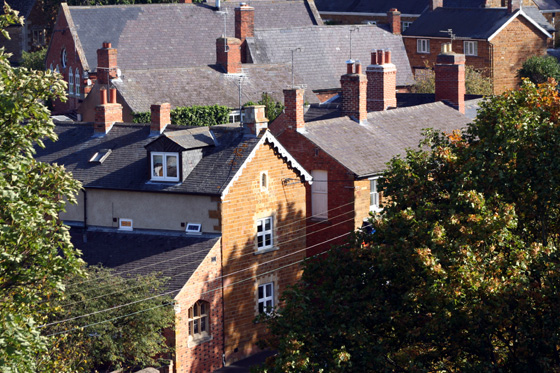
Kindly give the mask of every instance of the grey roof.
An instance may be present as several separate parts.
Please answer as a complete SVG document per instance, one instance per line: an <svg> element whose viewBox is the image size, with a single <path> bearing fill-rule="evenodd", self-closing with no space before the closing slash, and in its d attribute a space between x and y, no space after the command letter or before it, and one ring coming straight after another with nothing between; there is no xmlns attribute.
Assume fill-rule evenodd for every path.
<svg viewBox="0 0 560 373"><path fill-rule="evenodd" d="M291 63L292 54L291 50L295 47L303 47L302 51L294 52L294 69L303 81L296 81L296 84L305 84L309 90L331 89L340 87L340 76L346 73L346 62L350 57L350 34L352 34L352 49L351 58L361 60L364 69L371 61L371 49L390 49L392 53L392 62L397 66L397 85L402 86L414 84L413 76L401 36L394 35L375 26L359 26L342 25L338 26L323 26L288 28L263 30L257 30L253 39L249 44L252 57L256 63ZM351 32L351 28L357 31Z"/></svg>
<svg viewBox="0 0 560 373"><path fill-rule="evenodd" d="M538 8L536 7L523 7L522 10L532 19L543 28L551 34L555 32L555 30L554 26L549 23Z"/></svg>
<svg viewBox="0 0 560 373"><path fill-rule="evenodd" d="M215 49L216 39L224 33L224 16L216 12L214 7L203 4L142 4L144 5L92 6L70 6L69 10L90 70L94 71L97 64L97 49L101 48L103 42L111 42L113 47L118 49L118 65L121 70L130 69L152 69L195 66L214 64L216 60ZM261 0L248 3L255 8L255 28L270 28L290 26L309 26L317 23L310 9L303 0L281 1ZM239 2L223 2L222 10L227 10L227 36L234 36L234 8L239 6Z"/></svg>
<svg viewBox="0 0 560 373"><path fill-rule="evenodd" d="M239 107L239 93L238 82L239 76L224 74L219 67L202 66L192 68L172 69L128 70L123 72L121 80L113 83L118 89L120 94L133 111L138 112L149 111L150 105L159 102L170 102L173 107L184 106L218 104L233 107ZM283 102L283 90L291 85L291 68L287 65L261 65L245 64L241 93L241 104L251 101L256 102L260 100L263 92L268 92L276 101ZM310 91L305 94L305 99L311 103L319 102L316 96Z"/></svg>
<svg viewBox="0 0 560 373"><path fill-rule="evenodd" d="M404 155L406 148L416 148L422 138L422 128L432 128L448 132L464 128L471 121L468 117L441 102L427 104L385 111L367 113L368 124L362 125L346 117L307 123L303 135L349 170L359 177L364 177L382 173L386 168L386 163L399 154Z"/></svg>
<svg viewBox="0 0 560 373"><path fill-rule="evenodd" d="M20 16L22 16L27 19L37 0L0 0L0 14L4 14L3 8L5 3L7 2L9 6L13 9L18 11Z"/></svg>
<svg viewBox="0 0 560 373"><path fill-rule="evenodd" d="M38 148L36 158L41 161L61 164L88 188L92 188L196 194L213 195L220 196L228 184L260 138L245 137L243 128L231 126L213 126L212 131L217 141L218 146L208 146L203 148L203 157L186 179L181 183L161 183L149 182L149 175L146 145L154 141L155 137L150 137L150 125L140 124L126 124L116 123L108 134L102 137L94 137L92 124L57 124L56 129L59 139L55 142L47 141L45 149ZM112 149L111 153L101 164L89 162L93 155L103 149ZM184 127L169 125L163 135L173 131L190 131L195 138L201 129L197 127L190 129ZM238 151L239 146L243 148L242 152Z"/></svg>
<svg viewBox="0 0 560 373"><path fill-rule="evenodd" d="M175 295L186 283L216 243L219 238L197 237L191 237L184 235L172 235L142 234L133 232L97 231L88 231L86 243L83 239L84 230L79 228L70 228L71 240L75 247L81 250L83 254L82 258L87 264L94 265L101 264L105 267L114 269L116 274L137 275L145 275L156 272L165 277L169 278L166 288Z"/></svg>
<svg viewBox="0 0 560 373"><path fill-rule="evenodd" d="M534 2L541 11L556 11L560 10L560 6L558 2L555 0L533 0Z"/></svg>
<svg viewBox="0 0 560 373"><path fill-rule="evenodd" d="M454 34L459 38L487 39L497 31L513 17L517 16L519 13L508 13L507 9L501 8L440 8L430 12L423 13L402 35L407 36L442 37L448 37L448 34L442 30L452 29Z"/></svg>
<svg viewBox="0 0 560 373"><path fill-rule="evenodd" d="M426 9L429 0L368 0L315 0L315 4L320 12L326 11L337 12L349 12L372 13L385 13L392 8L397 8L401 13L410 14L420 14Z"/></svg>
<svg viewBox="0 0 560 373"><path fill-rule="evenodd" d="M201 127L197 128L180 131L167 132L166 137L183 147L184 150L199 148L216 145L212 135L209 127Z"/></svg>

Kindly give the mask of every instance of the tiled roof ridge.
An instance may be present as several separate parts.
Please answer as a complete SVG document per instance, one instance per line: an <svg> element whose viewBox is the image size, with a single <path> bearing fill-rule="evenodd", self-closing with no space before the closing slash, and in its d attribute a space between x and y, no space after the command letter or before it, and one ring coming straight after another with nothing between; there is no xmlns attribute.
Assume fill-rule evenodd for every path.
<svg viewBox="0 0 560 373"><path fill-rule="evenodd" d="M340 24L336 25L320 25L298 26L292 26L272 28L254 28L255 32L258 31L268 31L287 30L310 29L324 29L347 28L357 28L355 27L362 28L375 28L387 33L394 35L393 34L375 25L363 24Z"/></svg>
<svg viewBox="0 0 560 373"><path fill-rule="evenodd" d="M206 3L152 3L148 4L124 4L98 5L83 6L79 5L69 5L68 7L71 9L91 9L114 8L120 8L127 7L125 8L140 7L175 7L184 6L205 8L211 10L215 10L216 8L214 5ZM252 3L282 3L286 1L270 0L250 0L246 1L250 7ZM239 2L222 2L222 7L239 7ZM290 3L305 3L305 0L289 0Z"/></svg>
<svg viewBox="0 0 560 373"><path fill-rule="evenodd" d="M130 69L123 69L123 73L129 72L133 72L156 71L178 71L176 72L185 71L190 71L208 68L218 67L218 64L212 64L210 65L191 66L185 67L174 67L152 68L144 68L140 69L136 68ZM280 66L287 66L291 64L288 62L281 63L243 63L242 66L243 69L254 69L271 67ZM221 73L225 76L227 74ZM233 73L229 75L234 75ZM126 82L123 83L126 84Z"/></svg>
<svg viewBox="0 0 560 373"><path fill-rule="evenodd" d="M446 104L440 101L433 102L417 105L405 107L401 107L388 110L368 112L367 117L368 119L377 117L378 116L389 115L393 114L394 115L399 114L403 112L413 112L425 109L435 108L439 107L439 108L447 106Z"/></svg>

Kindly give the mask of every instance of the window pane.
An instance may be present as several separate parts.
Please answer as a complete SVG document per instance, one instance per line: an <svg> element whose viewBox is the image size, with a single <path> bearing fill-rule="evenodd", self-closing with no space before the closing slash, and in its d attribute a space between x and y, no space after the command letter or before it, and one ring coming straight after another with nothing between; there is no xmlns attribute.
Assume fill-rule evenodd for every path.
<svg viewBox="0 0 560 373"><path fill-rule="evenodd" d="M191 320L188 324L189 335L192 335L193 333L193 323Z"/></svg>
<svg viewBox="0 0 560 373"><path fill-rule="evenodd" d="M271 283L266 285L266 296L271 296L272 294L272 285Z"/></svg>
<svg viewBox="0 0 560 373"><path fill-rule="evenodd" d="M259 313L264 313L264 305L263 303L259 303L258 308Z"/></svg>
<svg viewBox="0 0 560 373"><path fill-rule="evenodd" d="M264 297L263 290L264 292L264 288L263 286L259 286L258 289L258 298L261 299Z"/></svg>
<svg viewBox="0 0 560 373"><path fill-rule="evenodd" d="M266 234L268 235L265 235L265 246L270 246L272 245L271 238L272 238L270 234Z"/></svg>
<svg viewBox="0 0 560 373"><path fill-rule="evenodd" d="M152 156L153 162L153 176L158 177L163 177L163 156L161 155L154 155Z"/></svg>
<svg viewBox="0 0 560 373"><path fill-rule="evenodd" d="M206 314L205 305L206 304L202 303L200 305L200 311L201 315L202 315Z"/></svg>
<svg viewBox="0 0 560 373"><path fill-rule="evenodd" d="M265 230L271 230L271 223L272 219L271 218L267 218L265 221Z"/></svg>
<svg viewBox="0 0 560 373"><path fill-rule="evenodd" d="M199 332L199 319L196 319L192 322L194 322L194 334L198 334Z"/></svg>
<svg viewBox="0 0 560 373"><path fill-rule="evenodd" d="M199 315L199 308L197 304L195 304L194 309L194 317L200 316Z"/></svg>
<svg viewBox="0 0 560 373"><path fill-rule="evenodd" d="M177 177L177 156L174 156L168 155L166 160L167 162L167 177Z"/></svg>
<svg viewBox="0 0 560 373"><path fill-rule="evenodd" d="M206 330L206 317L204 317L200 319L200 328L201 332L207 331Z"/></svg>
<svg viewBox="0 0 560 373"><path fill-rule="evenodd" d="M263 242L263 236L258 236L257 239L257 245L258 247L262 247L264 245Z"/></svg>
<svg viewBox="0 0 560 373"><path fill-rule="evenodd" d="M262 232L263 230L263 224L262 220L259 220L257 223L257 232Z"/></svg>

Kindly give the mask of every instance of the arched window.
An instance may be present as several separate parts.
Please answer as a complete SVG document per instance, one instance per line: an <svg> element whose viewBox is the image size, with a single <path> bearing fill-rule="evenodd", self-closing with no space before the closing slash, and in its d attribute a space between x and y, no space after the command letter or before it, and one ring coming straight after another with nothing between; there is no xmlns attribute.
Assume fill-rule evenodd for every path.
<svg viewBox="0 0 560 373"><path fill-rule="evenodd" d="M74 77L72 69L69 70L68 87L68 91L70 96L74 95Z"/></svg>
<svg viewBox="0 0 560 373"><path fill-rule="evenodd" d="M189 338L193 340L198 340L207 338L210 336L209 325L209 310L210 308L209 303L201 300L198 300L188 311L188 320Z"/></svg>
<svg viewBox="0 0 560 373"><path fill-rule="evenodd" d="M52 72L54 72L53 66L51 62L49 70Z"/></svg>
<svg viewBox="0 0 560 373"><path fill-rule="evenodd" d="M80 73L78 68L76 68L75 79L75 95L78 97L82 96L81 95L81 80Z"/></svg>
<svg viewBox="0 0 560 373"><path fill-rule="evenodd" d="M56 73L59 73L60 72L58 64L57 64L55 69Z"/></svg>

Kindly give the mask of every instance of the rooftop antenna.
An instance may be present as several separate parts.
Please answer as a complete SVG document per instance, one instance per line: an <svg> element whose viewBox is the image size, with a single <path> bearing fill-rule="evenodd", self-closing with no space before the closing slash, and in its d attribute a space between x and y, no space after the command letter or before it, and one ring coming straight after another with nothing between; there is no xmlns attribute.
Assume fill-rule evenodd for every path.
<svg viewBox="0 0 560 373"><path fill-rule="evenodd" d="M349 60L352 60L352 34L354 31L358 31L359 33L359 28L356 26L354 26L349 29L350 33L350 53Z"/></svg>
<svg viewBox="0 0 560 373"><path fill-rule="evenodd" d="M301 47L292 47L291 49L290 47L291 55L291 66L292 84L292 88L293 90L295 86L294 83L294 52L299 52L303 51L303 48Z"/></svg>
<svg viewBox="0 0 560 373"><path fill-rule="evenodd" d="M452 29L450 28L446 30L440 30L440 32L445 33L447 33L451 39L452 43L456 38L456 34L454 34Z"/></svg>
<svg viewBox="0 0 560 373"><path fill-rule="evenodd" d="M226 7L226 9L222 11L222 10L215 12L218 14L222 16L223 16L224 24L224 29L222 37L226 38L227 32L227 22L228 10ZM226 44L228 43L224 43L224 52L228 52L229 48L230 47Z"/></svg>

